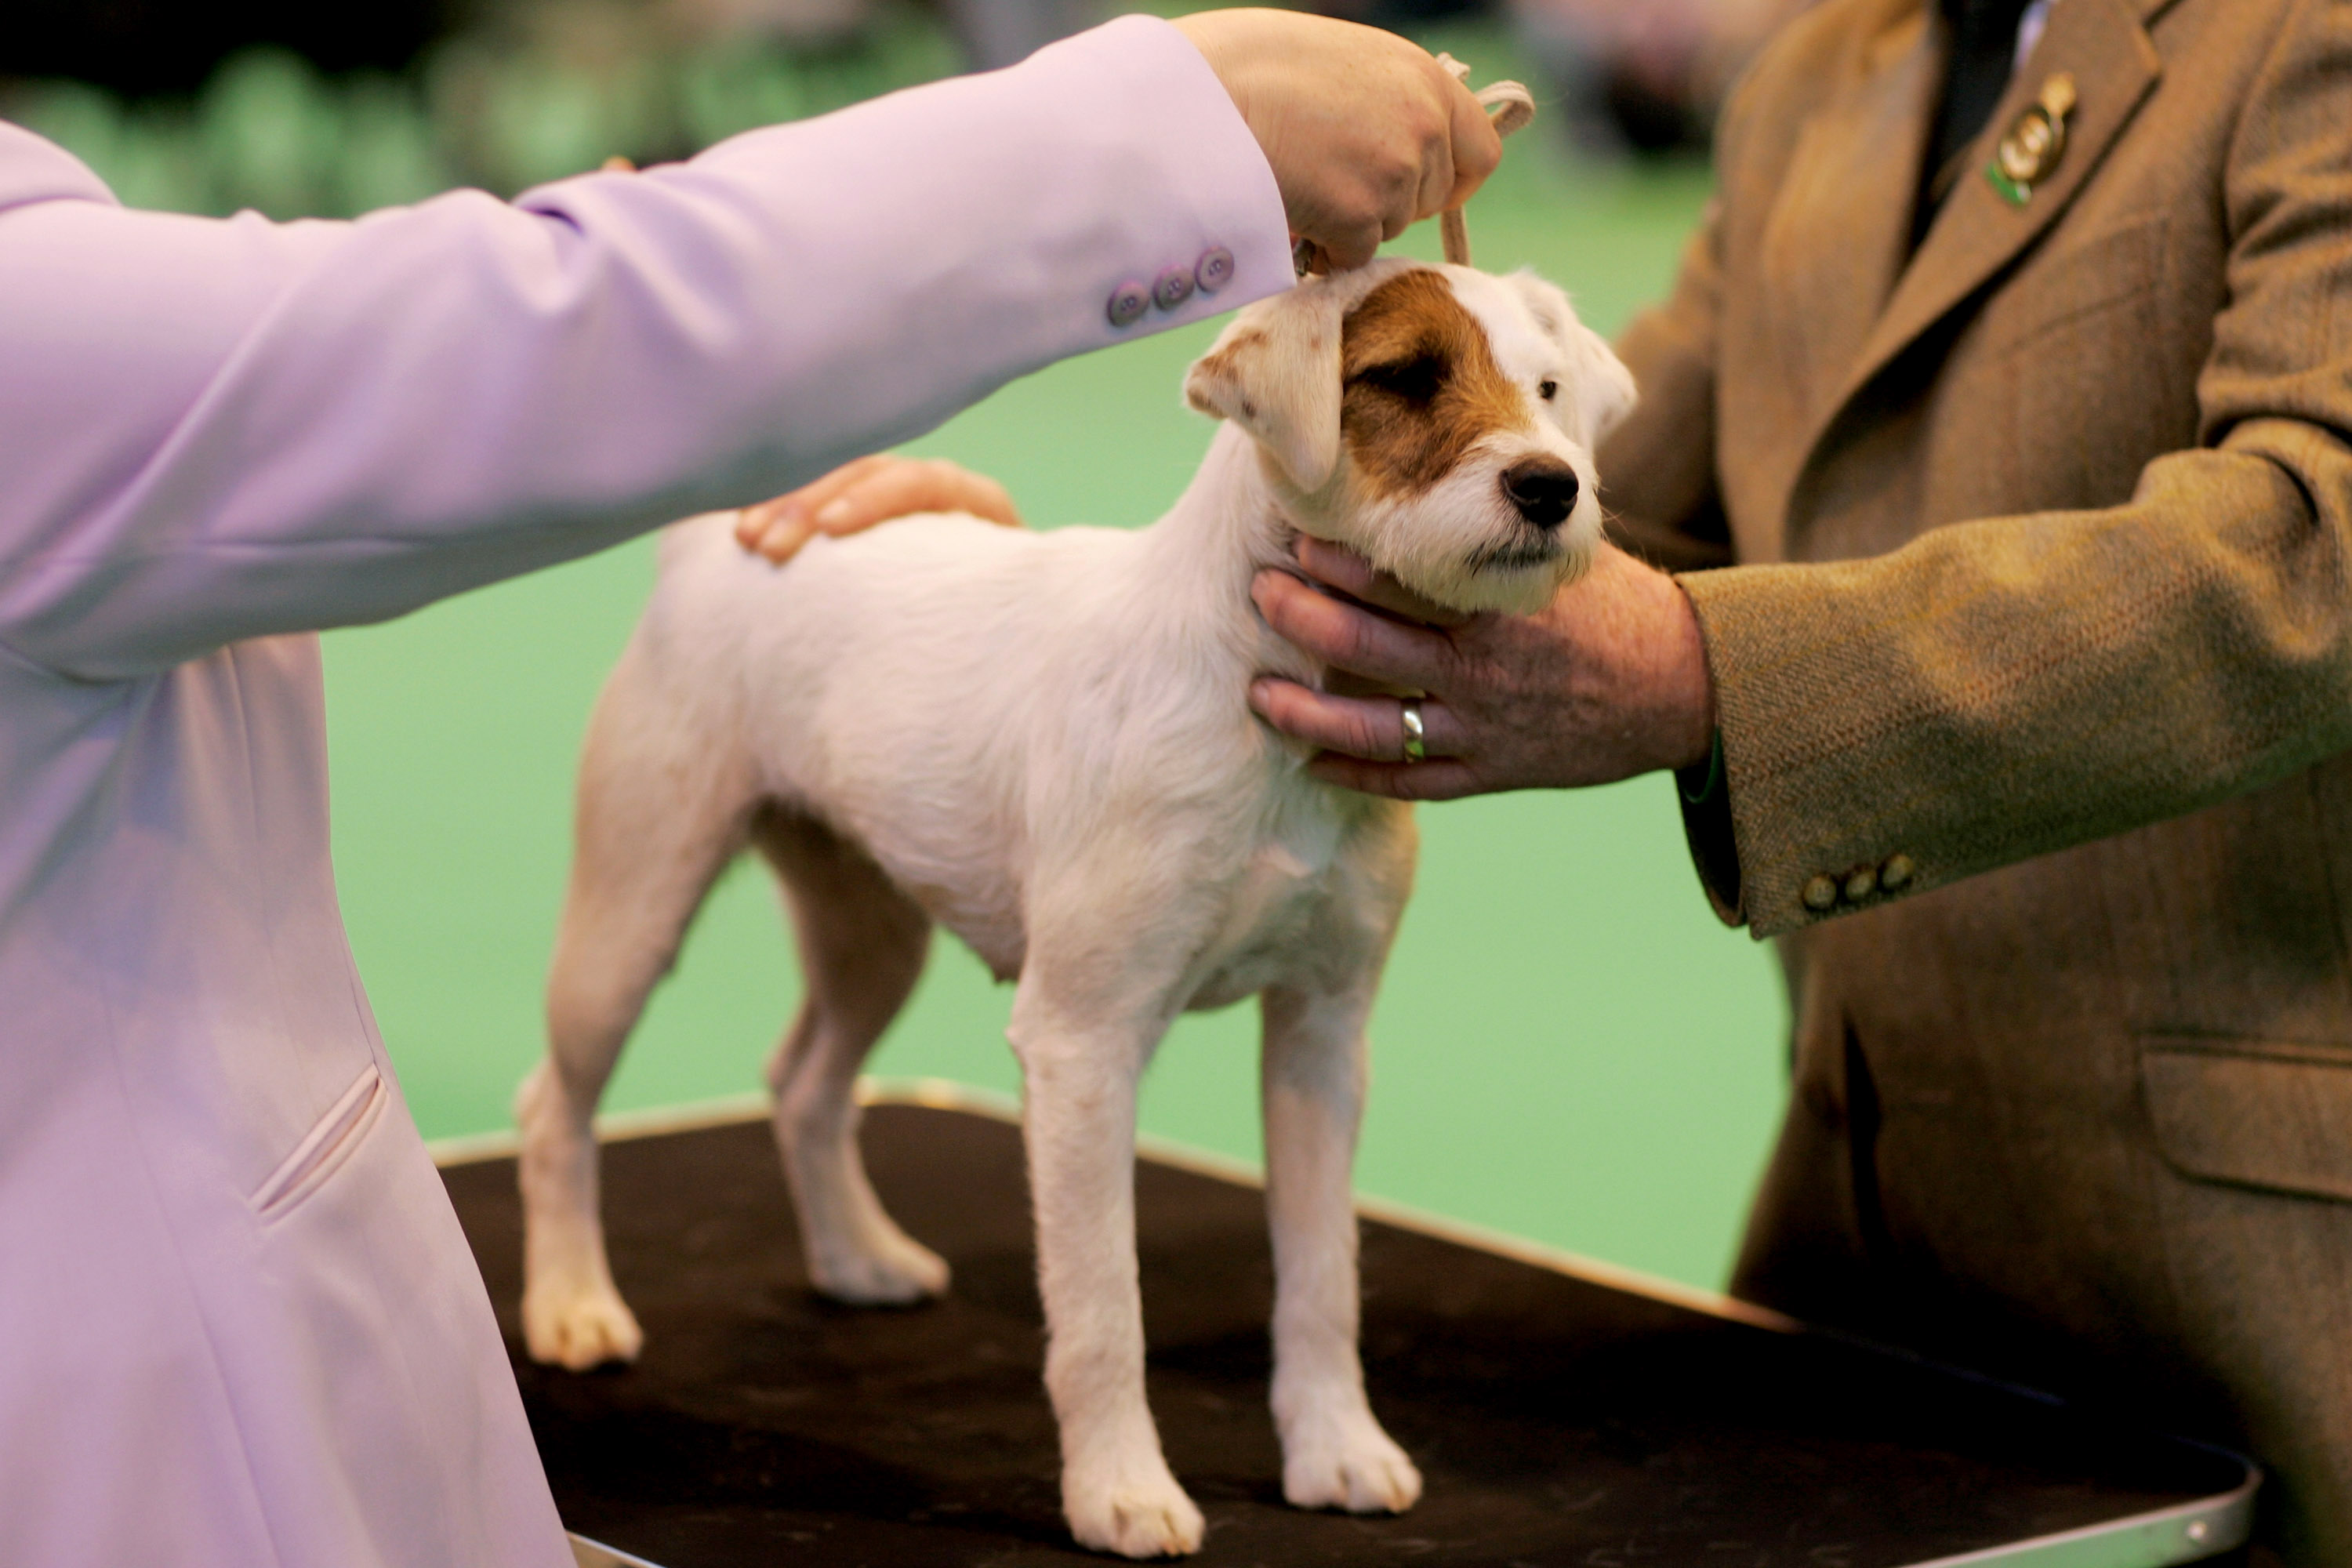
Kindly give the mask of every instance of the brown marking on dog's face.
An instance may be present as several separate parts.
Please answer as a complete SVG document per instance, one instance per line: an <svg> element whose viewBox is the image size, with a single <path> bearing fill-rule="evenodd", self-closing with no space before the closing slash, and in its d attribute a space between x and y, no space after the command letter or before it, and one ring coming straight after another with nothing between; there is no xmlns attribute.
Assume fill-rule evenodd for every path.
<svg viewBox="0 0 2352 1568"><path fill-rule="evenodd" d="M1439 273L1412 270L1375 288L1347 317L1342 331L1342 434L1356 468L1373 491L1393 497L1415 496L1441 481L1479 440L1498 431L1530 428L1524 399L1493 358L1485 331Z"/></svg>

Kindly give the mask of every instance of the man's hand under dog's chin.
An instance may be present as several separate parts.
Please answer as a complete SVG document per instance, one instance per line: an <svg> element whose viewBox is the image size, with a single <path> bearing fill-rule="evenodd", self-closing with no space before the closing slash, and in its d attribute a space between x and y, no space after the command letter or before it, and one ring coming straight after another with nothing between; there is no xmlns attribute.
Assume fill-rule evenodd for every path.
<svg viewBox="0 0 2352 1568"><path fill-rule="evenodd" d="M1276 570L1259 573L1252 595L1270 627L1313 658L1391 689L1419 690L1426 760L1406 762L1402 702L1394 697L1328 695L1276 677L1260 677L1249 690L1252 709L1280 732L1321 749L1308 768L1324 782L1402 799L1443 799L1517 788L1583 786L1706 761L1713 745L1714 695L1698 626L1686 597L1672 579L1604 542L1586 573L1535 616L1453 615L1423 600L1347 550L1302 537L1297 554L1304 571L1336 596Z"/></svg>

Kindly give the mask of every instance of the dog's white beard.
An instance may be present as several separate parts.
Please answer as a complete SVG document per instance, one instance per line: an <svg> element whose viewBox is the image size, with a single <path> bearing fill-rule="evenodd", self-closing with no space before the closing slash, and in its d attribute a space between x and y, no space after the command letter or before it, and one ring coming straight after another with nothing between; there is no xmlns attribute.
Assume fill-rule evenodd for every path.
<svg viewBox="0 0 2352 1568"><path fill-rule="evenodd" d="M1309 530L1354 550L1422 596L1456 610L1532 614L1549 603L1561 587L1583 573L1601 540L1600 510L1589 491L1558 529L1547 533L1523 522L1500 493L1496 470L1484 463L1460 464L1453 474L1419 496L1406 500L1357 500L1328 526Z"/></svg>

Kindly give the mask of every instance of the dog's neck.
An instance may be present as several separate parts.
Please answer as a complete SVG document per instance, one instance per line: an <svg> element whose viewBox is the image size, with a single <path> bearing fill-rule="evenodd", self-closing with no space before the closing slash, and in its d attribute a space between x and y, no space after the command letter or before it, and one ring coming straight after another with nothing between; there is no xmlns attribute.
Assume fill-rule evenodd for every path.
<svg viewBox="0 0 2352 1568"><path fill-rule="evenodd" d="M1212 627L1222 629L1258 670L1322 686L1326 668L1270 631L1250 599L1250 583L1260 570L1272 568L1299 574L1292 546L1298 531L1265 467L1257 444L1241 427L1222 425L1195 476L1171 510L1146 531L1138 563L1136 611L1144 620L1189 639Z"/></svg>

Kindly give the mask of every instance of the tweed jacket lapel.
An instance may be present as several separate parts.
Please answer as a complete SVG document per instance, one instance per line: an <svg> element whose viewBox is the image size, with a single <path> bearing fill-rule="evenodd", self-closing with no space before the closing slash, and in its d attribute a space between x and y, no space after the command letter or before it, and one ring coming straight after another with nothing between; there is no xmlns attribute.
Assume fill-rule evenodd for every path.
<svg viewBox="0 0 2352 1568"><path fill-rule="evenodd" d="M1905 265L1915 179L1942 72L1943 43L1927 7L1914 0L1893 0L1857 53L1854 71L1837 83L1801 134L1760 237L1762 270L1769 280L1773 353L1807 421L1822 418L1863 351Z"/></svg>
<svg viewBox="0 0 2352 1568"><path fill-rule="evenodd" d="M2046 30L1967 153L1963 173L1839 381L1834 394L1813 404L1814 419L1801 444L1807 465L1843 411L1894 358L1974 293L2054 222L2095 168L2106 148L2131 120L2161 75L2160 60L2143 24L2169 0L2058 0ZM2035 101L2045 80L2061 70L2074 76L2077 96L2063 154L2050 176L2019 206L2004 199L1981 173L2000 137L2019 112ZM1927 97L1917 100L1919 122L1881 146L1903 180L1914 180L1933 100L1933 83ZM1907 216L1910 203L1902 200L1887 209Z"/></svg>

